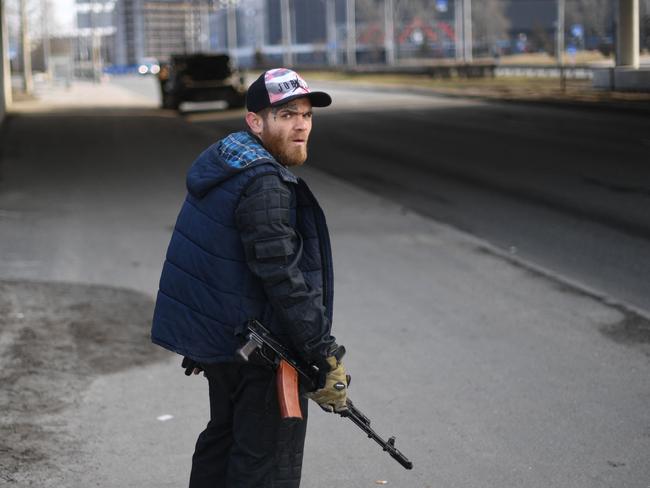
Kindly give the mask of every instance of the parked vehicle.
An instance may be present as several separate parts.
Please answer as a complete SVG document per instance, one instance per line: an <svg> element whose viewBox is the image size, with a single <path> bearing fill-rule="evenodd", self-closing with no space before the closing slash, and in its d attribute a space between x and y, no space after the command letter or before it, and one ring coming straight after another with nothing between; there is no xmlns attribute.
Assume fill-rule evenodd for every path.
<svg viewBox="0 0 650 488"><path fill-rule="evenodd" d="M244 106L246 90L243 77L237 70L232 69L229 56L224 54L213 55L209 54L185 54L183 55L173 55L169 63L162 65L158 76L161 88L162 108L178 109L182 102L226 101L231 108Z"/></svg>

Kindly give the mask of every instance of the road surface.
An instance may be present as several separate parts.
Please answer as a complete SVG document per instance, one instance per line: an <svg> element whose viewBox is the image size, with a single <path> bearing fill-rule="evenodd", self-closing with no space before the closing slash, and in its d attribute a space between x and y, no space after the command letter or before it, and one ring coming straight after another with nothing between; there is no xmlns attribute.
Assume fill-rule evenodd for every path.
<svg viewBox="0 0 650 488"><path fill-rule="evenodd" d="M370 487L382 480L395 487L481 486L572 487L649 486L650 420L650 356L647 321L615 294L587 292L587 282L576 287L528 259L526 245L515 260L508 247L461 231L431 217L384 180L409 186L418 180L405 160L375 156L362 160L363 147L373 147L363 126L373 121L382 128L381 94L362 94L370 104L318 114L311 165L299 170L322 200L332 232L336 275L335 334L348 348L346 363L354 378L350 394L382 435L397 434L397 445L415 463L414 471L407 472L344 420L312 408L302 486ZM0 190L0 432L0 479L9 486L70 487L176 487L186 485L193 442L208 418L207 385L202 377L185 378L176 357L148 343L149 319L165 250L184 191L184 174L193 157L232 127L231 114L187 114L183 117L149 108L144 101L138 109L105 108L16 114L3 130ZM423 107L464 108L467 120L483 109L481 103L407 96L413 108L402 98L392 120L397 135L408 117L427 123L420 114ZM348 151L323 150L327 130L356 136L341 142ZM501 199L494 208L507 212L509 193L489 189L474 205ZM469 186L456 180L445 189L461 209ZM381 181L370 193L362 188L372 178L346 177L358 166ZM543 221L566 232L562 214ZM434 136L416 126L409 142ZM339 168L341 179L315 167ZM327 161L351 153L357 158ZM593 225L572 215L579 225ZM432 196L424 191L422 207Z"/></svg>
<svg viewBox="0 0 650 488"><path fill-rule="evenodd" d="M629 114L514 104L503 104L394 93L372 93L333 86L334 109L317 110L311 150L311 165L431 217L484 238L509 253L642 310L650 312L650 214L650 123L646 117ZM241 126L237 120L211 119L209 115L196 114L187 116L201 126L221 133Z"/></svg>

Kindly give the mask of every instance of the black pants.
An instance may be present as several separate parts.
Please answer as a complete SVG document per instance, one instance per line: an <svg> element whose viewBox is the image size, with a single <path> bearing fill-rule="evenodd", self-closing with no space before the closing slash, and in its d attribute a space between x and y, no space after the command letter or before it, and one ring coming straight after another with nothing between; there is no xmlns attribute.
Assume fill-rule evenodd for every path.
<svg viewBox="0 0 650 488"><path fill-rule="evenodd" d="M205 366L205 370L209 383L210 405L210 420L205 430L199 435L192 461L190 488L298 488L300 484L304 442L307 422L307 400L301 396L301 405L304 421L289 423L281 419L275 381L275 372L268 367L249 364L224 363Z"/></svg>

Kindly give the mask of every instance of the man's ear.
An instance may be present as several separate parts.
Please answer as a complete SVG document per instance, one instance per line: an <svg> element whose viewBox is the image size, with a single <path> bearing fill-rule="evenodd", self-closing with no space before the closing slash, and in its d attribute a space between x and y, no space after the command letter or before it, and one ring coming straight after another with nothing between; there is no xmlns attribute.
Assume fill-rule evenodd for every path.
<svg viewBox="0 0 650 488"><path fill-rule="evenodd" d="M259 137L261 135L263 128L263 120L261 116L253 112L248 112L245 119L252 133Z"/></svg>

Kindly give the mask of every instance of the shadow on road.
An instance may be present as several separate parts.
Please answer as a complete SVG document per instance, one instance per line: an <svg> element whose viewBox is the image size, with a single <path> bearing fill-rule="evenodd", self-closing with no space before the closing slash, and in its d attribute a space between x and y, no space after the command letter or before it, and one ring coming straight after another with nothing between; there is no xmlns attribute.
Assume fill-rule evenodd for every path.
<svg viewBox="0 0 650 488"><path fill-rule="evenodd" d="M7 482L30 473L46 473L65 463L56 462L61 458L75 455L79 448L78 442L71 442L64 426L46 422L48 417L81 402L83 392L96 376L142 366L167 359L169 355L148 341L153 302L147 294L112 287L77 284L0 281L0 328L3 332L0 400L3 417L0 427L0 453L3 458L2 479Z"/></svg>

